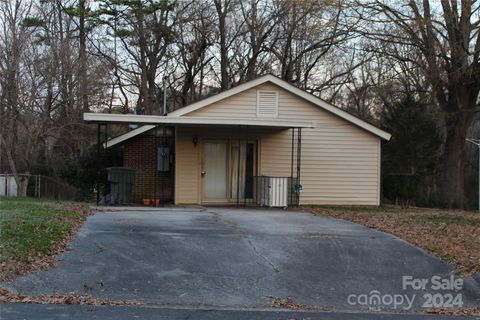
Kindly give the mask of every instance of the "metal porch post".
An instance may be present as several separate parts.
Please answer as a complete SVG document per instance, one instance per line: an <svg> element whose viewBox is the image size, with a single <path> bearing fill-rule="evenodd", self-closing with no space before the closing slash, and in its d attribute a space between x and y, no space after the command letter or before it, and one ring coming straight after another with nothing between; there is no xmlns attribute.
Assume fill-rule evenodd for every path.
<svg viewBox="0 0 480 320"><path fill-rule="evenodd" d="M173 135L172 139L173 139L170 143L173 147L173 155L172 153L173 159L173 167L172 176L171 178L173 182L172 181L171 190L171 195L173 203L174 204L176 203L175 199L176 195L176 167L177 163L176 152L177 130L177 126L173 127L172 128L172 135Z"/></svg>
<svg viewBox="0 0 480 320"><path fill-rule="evenodd" d="M301 179L301 142L302 128L298 128L297 141L297 185L300 185ZM296 203L297 207L299 205L300 195L300 190L297 190L297 199Z"/></svg>
<svg viewBox="0 0 480 320"><path fill-rule="evenodd" d="M99 123L98 122L97 129L97 162L96 160L97 165L97 169L96 186L96 203L97 207L99 205L100 195L100 151L101 145L100 147L101 132L100 128L101 124Z"/></svg>
<svg viewBox="0 0 480 320"><path fill-rule="evenodd" d="M294 142L295 132L295 128L291 128L292 132L291 149L291 166L290 185L290 205L294 204L293 203L294 185L293 175L294 157Z"/></svg>
<svg viewBox="0 0 480 320"><path fill-rule="evenodd" d="M106 146L108 139L108 123L104 123L104 143L105 143L103 155L102 164L103 170L104 169L106 168L107 160L107 156L108 152L107 145ZM100 173L102 169L102 168L101 168ZM100 176L101 178L101 173Z"/></svg>
<svg viewBox="0 0 480 320"><path fill-rule="evenodd" d="M247 157L248 139L248 126L245 126L245 159L247 162ZM244 203L244 207L245 209L247 204L246 191L246 174L245 177L243 187ZM247 165L245 161L245 174L246 172L246 165Z"/></svg>
<svg viewBox="0 0 480 320"><path fill-rule="evenodd" d="M170 165L170 157L171 151L169 145L169 158L167 159L165 155L167 137L166 139L166 127L164 123L163 125L163 136L162 157L162 163L164 168L165 166L165 161L168 161L168 169L171 170ZM164 175L162 178L161 183L161 206L164 207L165 197L165 184L171 180L165 177L165 176L169 177L170 173L165 174L164 170L163 172L162 170L162 175ZM165 109L166 111L166 106Z"/></svg>
<svg viewBox="0 0 480 320"><path fill-rule="evenodd" d="M156 207L157 205L157 184L158 164L158 156L159 158L158 145L157 137L158 131L157 129L158 127L157 123L155 126L154 133L154 148L155 148L154 152L155 156L154 171L153 170L154 178L154 189L153 202L153 206Z"/></svg>
<svg viewBox="0 0 480 320"><path fill-rule="evenodd" d="M238 129L238 140L237 165L237 196L236 203L237 209L239 206L239 195L240 189L239 191L240 183L240 179L239 181L240 175L240 158L241 152L240 154L241 140L241 126L239 126Z"/></svg>
<svg viewBox="0 0 480 320"><path fill-rule="evenodd" d="M105 128L104 137L104 141L105 145L104 150L103 167L105 168L107 163L108 157L107 158L108 153L107 144L106 146L108 139L108 123L106 123L104 124Z"/></svg>

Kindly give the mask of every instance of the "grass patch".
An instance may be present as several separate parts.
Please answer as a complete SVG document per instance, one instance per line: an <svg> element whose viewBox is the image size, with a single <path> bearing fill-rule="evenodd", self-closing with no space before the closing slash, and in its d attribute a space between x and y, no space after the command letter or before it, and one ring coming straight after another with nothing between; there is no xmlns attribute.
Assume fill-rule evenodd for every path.
<svg viewBox="0 0 480 320"><path fill-rule="evenodd" d="M40 265L48 266L46 259L66 248L67 241L76 229L82 224L89 212L88 206L76 203L41 199L13 197L0 197L0 279L4 280L34 269Z"/></svg>
<svg viewBox="0 0 480 320"><path fill-rule="evenodd" d="M357 223L392 234L414 244L439 257L443 260L454 265L461 274L465 275L480 272L480 213L457 210L448 210L425 208L404 208L392 206L382 207L367 207L357 206L353 207L335 206L310 206L303 208L317 215L323 215L350 221Z"/></svg>

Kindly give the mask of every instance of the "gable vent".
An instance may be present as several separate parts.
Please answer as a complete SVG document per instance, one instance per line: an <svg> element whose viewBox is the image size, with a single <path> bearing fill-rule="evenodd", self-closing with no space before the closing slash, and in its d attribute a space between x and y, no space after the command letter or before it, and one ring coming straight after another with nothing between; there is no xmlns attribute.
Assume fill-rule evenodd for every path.
<svg viewBox="0 0 480 320"><path fill-rule="evenodd" d="M257 117L278 117L278 92L274 91L262 91L258 90L257 93Z"/></svg>

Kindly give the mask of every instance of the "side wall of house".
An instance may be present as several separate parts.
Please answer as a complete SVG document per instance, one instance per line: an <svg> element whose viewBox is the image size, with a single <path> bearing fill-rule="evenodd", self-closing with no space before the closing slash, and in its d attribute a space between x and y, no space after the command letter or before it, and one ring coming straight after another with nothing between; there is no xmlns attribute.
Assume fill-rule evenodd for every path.
<svg viewBox="0 0 480 320"><path fill-rule="evenodd" d="M274 90L279 92L279 110L278 119L312 121L317 125L314 129L302 129L301 182L304 191L300 198L301 204L378 205L380 201L380 139L358 127L272 84L264 84L190 113L184 116L233 117L256 118L256 98L257 90ZM260 175L279 176L290 175L291 155L291 130L267 130L261 134L260 151ZM182 153L191 158L191 147L181 150L183 143L192 145L192 136L187 136L184 142L181 133L177 138L177 190L186 190L193 187L190 176L186 170L193 170L201 165L192 166L191 159L183 160ZM191 201L198 204L198 195L195 202L190 195L184 199L177 192L178 200ZM183 168L186 164L191 168ZM200 175L196 172L197 180Z"/></svg>

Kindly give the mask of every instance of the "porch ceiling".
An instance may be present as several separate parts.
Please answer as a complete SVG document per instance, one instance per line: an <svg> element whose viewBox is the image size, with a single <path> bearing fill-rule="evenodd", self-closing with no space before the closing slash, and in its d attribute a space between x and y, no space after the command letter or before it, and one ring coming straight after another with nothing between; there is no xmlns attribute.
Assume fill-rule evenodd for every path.
<svg viewBox="0 0 480 320"><path fill-rule="evenodd" d="M135 124L154 125L158 124L179 125L197 125L220 126L241 126L264 127L293 128L315 128L315 122L305 121L293 121L274 119L265 119L259 118L255 119L249 118L231 118L209 117L162 116L148 115L120 114L88 113L84 113L84 120L88 122L107 123L124 123Z"/></svg>

